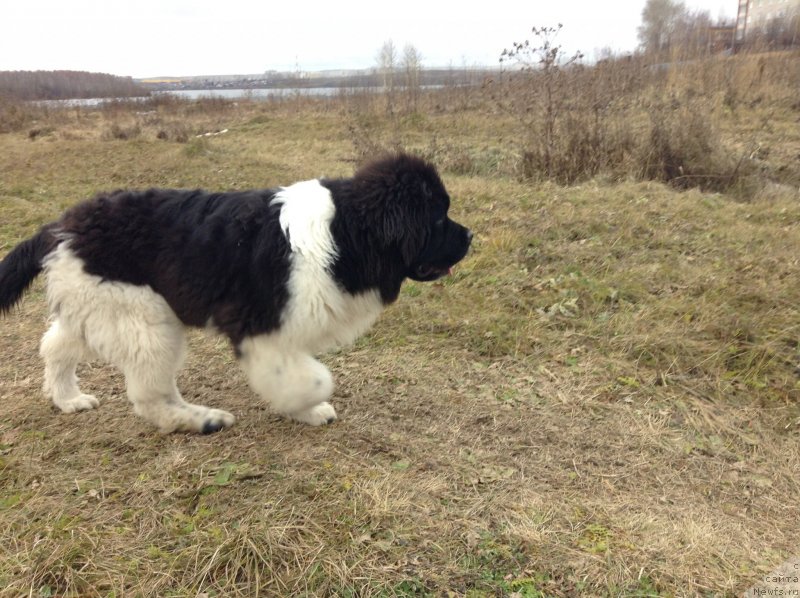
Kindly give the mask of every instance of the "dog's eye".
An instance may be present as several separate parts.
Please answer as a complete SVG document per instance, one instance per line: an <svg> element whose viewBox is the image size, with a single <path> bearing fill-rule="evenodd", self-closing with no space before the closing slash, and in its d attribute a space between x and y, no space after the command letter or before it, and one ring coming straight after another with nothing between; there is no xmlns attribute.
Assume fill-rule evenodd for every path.
<svg viewBox="0 0 800 598"><path fill-rule="evenodd" d="M441 219L435 222L435 227L440 228L441 228L444 226L445 220L443 219Z"/></svg>

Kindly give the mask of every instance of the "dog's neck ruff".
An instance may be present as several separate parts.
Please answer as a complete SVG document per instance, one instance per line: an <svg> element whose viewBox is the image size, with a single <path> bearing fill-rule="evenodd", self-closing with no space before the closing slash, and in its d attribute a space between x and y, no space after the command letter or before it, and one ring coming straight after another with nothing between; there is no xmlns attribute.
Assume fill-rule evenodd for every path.
<svg viewBox="0 0 800 598"><path fill-rule="evenodd" d="M302 182L281 189L272 200L271 205L281 205L279 222L294 255L298 255L312 263L318 268L328 269L338 253L330 229L330 225L335 212L335 208L329 190L324 187L316 179Z"/></svg>

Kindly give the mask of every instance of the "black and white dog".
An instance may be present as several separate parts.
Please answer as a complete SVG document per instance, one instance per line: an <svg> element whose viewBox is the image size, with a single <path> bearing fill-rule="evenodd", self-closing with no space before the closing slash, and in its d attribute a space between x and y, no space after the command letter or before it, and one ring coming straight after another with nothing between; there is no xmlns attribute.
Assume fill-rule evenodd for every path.
<svg viewBox="0 0 800 598"><path fill-rule="evenodd" d="M45 270L52 324L40 343L45 366L44 391L66 413L96 408L99 400L80 391L75 373L78 362L98 358L120 367L125 376L127 393L135 412L165 431L215 432L235 422L232 413L184 402L174 381L185 355L185 327L208 327L228 336L252 388L280 414L314 426L333 422L337 415L329 401L333 392L332 374L313 355L353 341L370 327L384 306L396 300L405 277L426 282L443 276L468 253L472 232L447 217L450 199L434 167L420 158L398 153L359 168L353 178L311 180L276 189L218 193L182 190L116 191L79 204L12 250L0 264L0 314L9 311L40 271Z"/></svg>

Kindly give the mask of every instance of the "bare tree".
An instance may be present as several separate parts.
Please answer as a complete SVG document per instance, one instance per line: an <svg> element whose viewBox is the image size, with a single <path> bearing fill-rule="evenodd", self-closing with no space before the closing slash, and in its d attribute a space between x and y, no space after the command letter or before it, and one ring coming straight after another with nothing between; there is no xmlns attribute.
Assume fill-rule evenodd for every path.
<svg viewBox="0 0 800 598"><path fill-rule="evenodd" d="M681 50L685 58L696 57L707 52L711 42L710 31L714 23L708 11L700 10L693 11L686 10L677 18L676 27L672 40L673 45Z"/></svg>
<svg viewBox="0 0 800 598"><path fill-rule="evenodd" d="M556 39L563 26L559 23L557 27L532 27L533 41L515 42L510 49L502 50L500 64L509 63L514 66L505 77L507 104L510 110L519 120L528 133L529 139L528 149L524 153L524 169L529 174L535 171L544 173L548 179L556 178L556 131L563 118L569 114L573 94L570 90L570 76L578 67L583 56L580 51L568 57Z"/></svg>
<svg viewBox="0 0 800 598"><path fill-rule="evenodd" d="M382 46L377 55L378 72L381 76L383 85L383 89L387 99L387 109L390 114L394 111L395 72L397 67L397 52L393 41L389 38Z"/></svg>
<svg viewBox="0 0 800 598"><path fill-rule="evenodd" d="M407 44L404 48L403 52L402 67L404 71L405 78L406 98L406 108L409 112L413 112L417 110L420 91L420 76L422 56L416 48L412 44Z"/></svg>
<svg viewBox="0 0 800 598"><path fill-rule="evenodd" d="M683 3L675 0L647 0L642 13L642 22L638 30L638 34L641 45L648 54L661 54L669 51L675 40L676 32L680 29L680 25L686 11Z"/></svg>

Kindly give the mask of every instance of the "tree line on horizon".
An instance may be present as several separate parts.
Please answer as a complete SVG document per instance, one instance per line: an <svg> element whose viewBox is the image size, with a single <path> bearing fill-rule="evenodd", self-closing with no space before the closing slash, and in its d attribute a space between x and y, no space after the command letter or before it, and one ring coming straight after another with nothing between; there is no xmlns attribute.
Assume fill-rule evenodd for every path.
<svg viewBox="0 0 800 598"><path fill-rule="evenodd" d="M146 96L149 92L130 77L124 77L107 74L82 71L59 70L55 71L0 71L0 98L4 97L15 100L50 100Z"/></svg>

